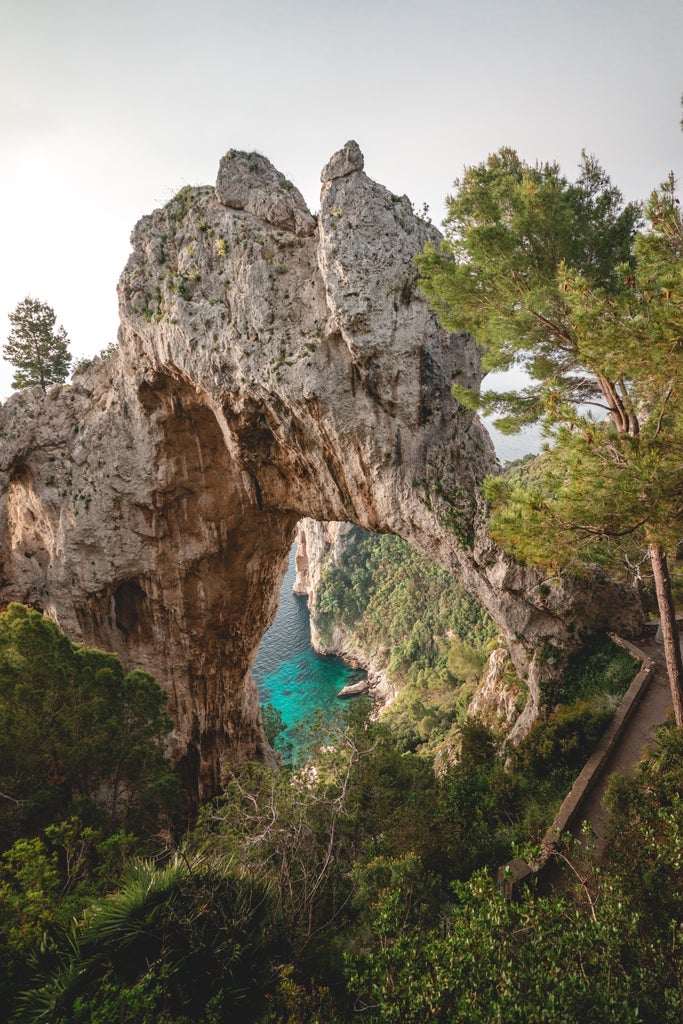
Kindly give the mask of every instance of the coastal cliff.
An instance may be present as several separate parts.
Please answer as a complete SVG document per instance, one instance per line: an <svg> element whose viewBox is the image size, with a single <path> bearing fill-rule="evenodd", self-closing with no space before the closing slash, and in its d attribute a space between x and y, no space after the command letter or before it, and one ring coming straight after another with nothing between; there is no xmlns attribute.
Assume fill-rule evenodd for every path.
<svg viewBox="0 0 683 1024"><path fill-rule="evenodd" d="M325 633L318 627L319 604L324 573L343 565L348 549L358 542L363 533L347 523L323 523L304 518L297 527L295 563L297 568L293 591L307 597L310 616L311 645L319 654L339 656L353 667L364 669L368 674L367 682L343 689L342 697L365 692L372 698L376 716L392 705L401 689L400 674L390 672L392 650L389 644L366 644L358 639L356 628L350 628L339 616ZM516 677L506 648L497 646L492 649L467 708L467 715L476 718L488 726L503 732L511 732L520 716L525 688ZM452 635L447 632L439 638L440 643L447 644Z"/></svg>
<svg viewBox="0 0 683 1024"><path fill-rule="evenodd" d="M219 788L222 763L269 756L250 670L260 639L275 615L279 588L300 519L356 523L366 529L399 535L460 579L498 624L518 672L529 684L528 721L536 714L539 682L550 669L542 652L575 646L582 631L608 625L626 635L639 625L637 601L602 577L575 584L548 582L505 556L489 539L480 482L499 467L487 432L474 413L459 406L450 393L453 380L475 389L481 380L479 348L469 335L444 332L418 289L413 256L440 233L415 214L410 203L367 177L358 145L349 142L323 169L319 216L312 216L297 189L262 155L229 151L221 162L215 187L185 188L164 207L141 219L132 234L132 253L119 282L120 331L118 353L75 374L72 385L21 391L0 407L0 601L19 601L44 610L72 639L115 651L128 668L141 667L155 675L167 693L175 726L170 750L190 790L203 797Z"/></svg>

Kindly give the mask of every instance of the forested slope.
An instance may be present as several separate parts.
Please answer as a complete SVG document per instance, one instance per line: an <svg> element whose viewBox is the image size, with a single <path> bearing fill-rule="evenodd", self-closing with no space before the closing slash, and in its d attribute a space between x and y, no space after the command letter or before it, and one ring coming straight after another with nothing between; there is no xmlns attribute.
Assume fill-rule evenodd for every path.
<svg viewBox="0 0 683 1024"><path fill-rule="evenodd" d="M159 745L164 730L163 699L150 678L127 678L113 657L73 646L36 612L14 606L0 618L0 692L7 739L0 750L4 828L0 872L2 1002L11 1021L117 1024L134 1018L142 1024L242 1022L254 1024L441 1021L454 1022L596 1020L671 1022L679 1018L682 969L679 938L683 822L679 798L683 759L679 732L665 729L652 760L632 782L620 781L613 787L614 841L602 866L574 859L563 891L539 899L531 892L514 905L506 902L490 880L500 863L516 852L531 853L551 812L609 714L609 701L597 695L596 680L615 673L601 647L567 673L554 699L566 702L514 752L481 723L456 716L460 739L459 760L435 774L429 742L418 739L414 750L388 722L368 723L364 703L349 703L347 722L315 738L307 767L276 772L255 763L225 774L223 795L205 806L189 829ZM486 626L464 606L449 618L451 593L444 593L429 569L401 550L394 565L406 596L385 620L379 614L388 591L380 587L367 604L394 639L413 628L397 607L422 609L433 632L465 621L467 641L489 638ZM400 658L407 691L434 677L458 690L447 650L436 644L413 674L405 647ZM115 724L127 736L124 799L112 803L111 759L117 749ZM388 571L393 541L376 537L366 544L364 565ZM16 788L29 766L34 774L25 791ZM93 700L104 729L93 729ZM78 699L64 701L66 681Z"/></svg>

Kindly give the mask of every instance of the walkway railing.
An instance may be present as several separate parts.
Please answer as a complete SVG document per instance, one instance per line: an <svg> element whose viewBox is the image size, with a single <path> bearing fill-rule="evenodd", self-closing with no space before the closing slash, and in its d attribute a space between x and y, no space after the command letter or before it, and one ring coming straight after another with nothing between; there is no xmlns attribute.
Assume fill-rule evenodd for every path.
<svg viewBox="0 0 683 1024"><path fill-rule="evenodd" d="M537 861L530 863L521 858L516 858L498 869L497 886L509 897L514 896L516 889L539 875L555 854L562 849L563 837L582 817L582 807L601 776L607 763L617 746L625 729L644 694L655 670L655 663L634 645L615 635L609 634L612 640L629 651L634 657L641 661L641 667L621 701L594 751L573 784L572 789L562 803L551 826L542 839L540 856Z"/></svg>

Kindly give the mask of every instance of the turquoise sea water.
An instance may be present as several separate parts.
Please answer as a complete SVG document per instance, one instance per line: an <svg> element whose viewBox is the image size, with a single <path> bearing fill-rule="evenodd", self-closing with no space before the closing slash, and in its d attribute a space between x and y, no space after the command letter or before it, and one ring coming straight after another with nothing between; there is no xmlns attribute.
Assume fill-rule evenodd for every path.
<svg viewBox="0 0 683 1024"><path fill-rule="evenodd" d="M319 712L329 719L342 712L345 702L338 699L337 694L345 685L358 681L365 673L350 668L339 658L319 655L311 648L309 618L306 598L294 594L292 590L295 576L294 558L292 550L288 569L282 585L278 613L272 626L264 636L252 672L258 687L261 704L272 703L282 714L287 730L278 740L276 746L283 751L287 742L291 742L296 750L298 745L296 727Z"/></svg>

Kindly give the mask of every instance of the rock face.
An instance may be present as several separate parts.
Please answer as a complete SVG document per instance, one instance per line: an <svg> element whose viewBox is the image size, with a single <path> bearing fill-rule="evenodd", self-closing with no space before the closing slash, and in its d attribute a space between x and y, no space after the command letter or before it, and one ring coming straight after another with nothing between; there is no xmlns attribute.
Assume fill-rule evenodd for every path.
<svg viewBox="0 0 683 1024"><path fill-rule="evenodd" d="M520 709L518 705L523 698L523 691L512 669L508 652L505 648L496 648L491 653L485 673L475 692L467 709L468 716L475 717L489 727L502 731L508 731L513 727L519 716Z"/></svg>
<svg viewBox="0 0 683 1024"><path fill-rule="evenodd" d="M329 558L336 562L345 548L349 538L353 537L353 527L350 523L328 522L320 522L306 517L298 524L295 537L296 547L295 563L296 573L293 589L296 594L307 596L310 607L318 588L323 570Z"/></svg>
<svg viewBox="0 0 683 1024"><path fill-rule="evenodd" d="M250 667L263 632L271 622L296 523L303 517L356 523L368 529L395 532L458 575L503 629L518 671L528 674L532 716L545 652L569 645L586 622L627 630L637 622L636 608L604 580L570 589L544 583L506 558L488 541L478 484L498 463L481 422L451 398L451 381L476 387L481 379L478 348L470 336L444 333L417 289L413 255L439 233L414 214L410 202L367 178L358 146L349 142L323 171L320 216L313 218L298 191L264 157L230 151L221 162L216 187L184 189L163 208L140 220L132 235L133 252L121 277L119 353L74 376L74 385L18 393L0 409L0 601L18 600L43 608L73 638L118 652L127 666L146 668L166 687L175 727L172 750L189 785L207 795L219 785L221 761L267 754Z"/></svg>

